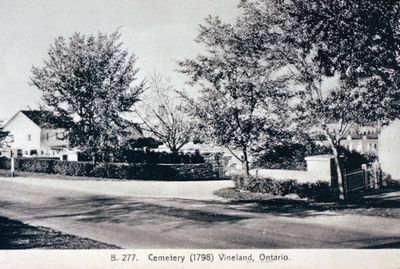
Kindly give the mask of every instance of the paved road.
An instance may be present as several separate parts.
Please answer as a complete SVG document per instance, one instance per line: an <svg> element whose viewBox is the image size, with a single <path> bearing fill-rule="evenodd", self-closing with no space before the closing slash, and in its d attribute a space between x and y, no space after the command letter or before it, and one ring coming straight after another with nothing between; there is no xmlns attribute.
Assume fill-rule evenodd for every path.
<svg viewBox="0 0 400 269"><path fill-rule="evenodd" d="M63 181L47 186L36 181L18 178L14 179L0 178L0 215L23 221L32 225L43 226L55 229L71 234L92 239L126 248L351 248L393 246L400 247L400 221L396 219L347 215L324 211L304 210L290 211L285 204L278 208L265 205L231 203L220 200L201 200L177 198L155 198L105 194L101 186L96 192L96 182L87 190L75 187L73 181L67 182ZM132 188L136 182L130 182Z"/></svg>

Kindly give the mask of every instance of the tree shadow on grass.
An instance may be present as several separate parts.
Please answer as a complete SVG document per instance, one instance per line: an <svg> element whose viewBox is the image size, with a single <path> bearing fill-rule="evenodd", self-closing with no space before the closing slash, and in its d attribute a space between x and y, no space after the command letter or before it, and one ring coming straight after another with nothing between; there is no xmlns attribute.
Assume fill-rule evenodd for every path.
<svg viewBox="0 0 400 269"><path fill-rule="evenodd" d="M347 200L343 202L317 202L306 200L285 198L277 196L273 197L269 197L263 200L258 196L256 200L248 199L239 199L235 201L231 201L230 204L235 205L246 205L239 208L240 210L255 213L264 213L273 214L278 216L295 217L306 217L322 215L343 214L351 214L386 217L400 218L400 197L395 193L392 195L388 195L388 192L381 191L372 193L353 195Z"/></svg>
<svg viewBox="0 0 400 269"><path fill-rule="evenodd" d="M95 241L90 239L78 237L43 227L36 227L25 224L21 222L2 217L0 217L0 249L29 249L34 248L57 249L101 249L118 248L115 246Z"/></svg>

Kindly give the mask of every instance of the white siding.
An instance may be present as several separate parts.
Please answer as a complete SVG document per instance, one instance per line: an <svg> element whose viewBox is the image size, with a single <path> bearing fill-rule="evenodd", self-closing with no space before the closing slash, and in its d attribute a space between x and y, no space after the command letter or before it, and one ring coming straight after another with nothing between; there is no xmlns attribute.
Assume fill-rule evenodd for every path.
<svg viewBox="0 0 400 269"><path fill-rule="evenodd" d="M12 142L9 143L12 149L18 150L18 149L22 150L24 155L29 155L30 150L35 150L39 151L41 146L40 141L41 131L40 127L33 122L26 116L21 112L19 112L14 116L12 120L5 125L4 130L9 131L13 138ZM28 154L25 153L28 152Z"/></svg>
<svg viewBox="0 0 400 269"><path fill-rule="evenodd" d="M55 150L54 151L54 147L62 147L67 148L68 144L68 142L69 141L60 139L63 133L65 133L65 129L59 128L57 129L42 129L41 134L41 154L47 156L56 156L61 153Z"/></svg>

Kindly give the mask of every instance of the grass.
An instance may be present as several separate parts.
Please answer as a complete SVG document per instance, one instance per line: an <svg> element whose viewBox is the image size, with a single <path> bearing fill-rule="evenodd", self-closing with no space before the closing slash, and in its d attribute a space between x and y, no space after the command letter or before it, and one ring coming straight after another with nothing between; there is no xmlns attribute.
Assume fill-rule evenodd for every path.
<svg viewBox="0 0 400 269"><path fill-rule="evenodd" d="M89 239L63 233L44 227L36 227L25 224L19 221L9 219L4 217L0 217L0 249L30 249L34 248L49 249L116 249L118 247Z"/></svg>

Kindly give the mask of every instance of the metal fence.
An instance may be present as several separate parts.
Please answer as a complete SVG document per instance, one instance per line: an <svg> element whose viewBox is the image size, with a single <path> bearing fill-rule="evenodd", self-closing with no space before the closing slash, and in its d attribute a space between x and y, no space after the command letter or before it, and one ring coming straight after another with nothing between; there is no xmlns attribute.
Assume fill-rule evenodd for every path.
<svg viewBox="0 0 400 269"><path fill-rule="evenodd" d="M375 188L380 188L382 178L379 163L374 163L369 166L363 164L360 170L352 171L345 174L345 189L346 193L350 193Z"/></svg>

